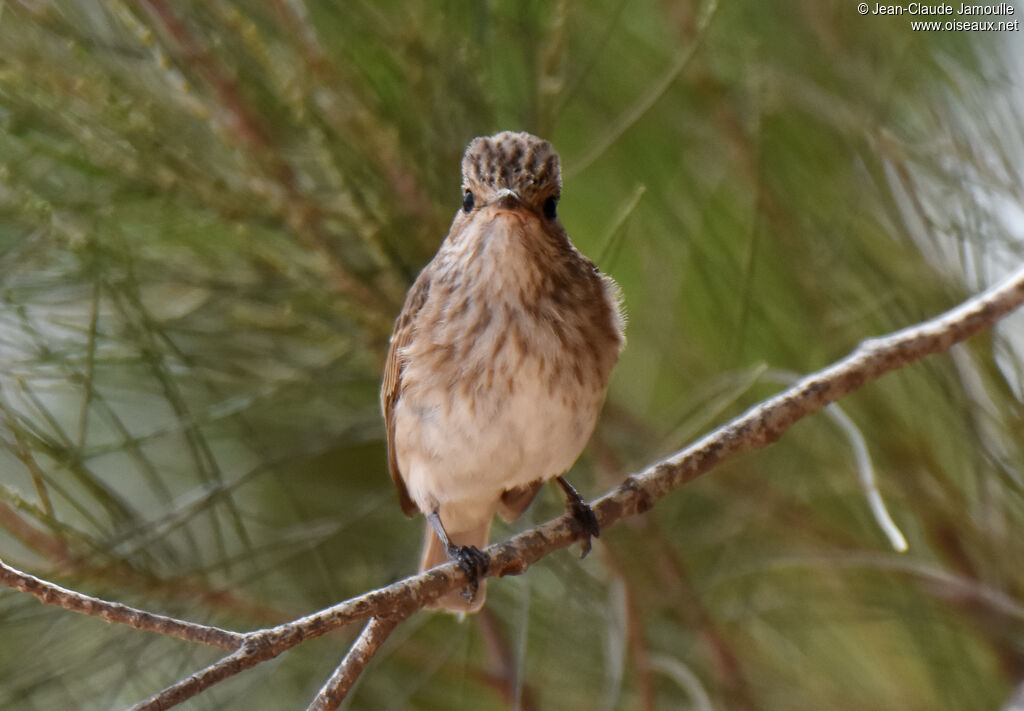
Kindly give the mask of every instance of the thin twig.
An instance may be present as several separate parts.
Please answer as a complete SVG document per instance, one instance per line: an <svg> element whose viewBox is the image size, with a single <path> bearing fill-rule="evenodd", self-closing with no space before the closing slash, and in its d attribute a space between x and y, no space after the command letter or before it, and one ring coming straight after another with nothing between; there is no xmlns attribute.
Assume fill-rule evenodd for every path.
<svg viewBox="0 0 1024 711"><path fill-rule="evenodd" d="M846 436L853 450L859 480L872 515L896 552L907 552L908 545L904 535L889 514L877 485L875 474L866 440L858 427L839 405L833 404L825 408L825 413L833 420ZM787 371L771 370L765 372L761 377L762 381L789 385L798 381L800 377Z"/></svg>
<svg viewBox="0 0 1024 711"><path fill-rule="evenodd" d="M364 669L380 647L402 619L397 618L373 617L366 625L360 635L344 658L309 706L307 711L334 711L342 702Z"/></svg>
<svg viewBox="0 0 1024 711"><path fill-rule="evenodd" d="M55 605L65 609L100 618L108 622L125 624L140 630L155 632L185 640L232 650L239 648L245 640L246 635L213 627L187 622L137 609L78 593L40 579L11 567L0 561L0 584L33 595L46 604Z"/></svg>
<svg viewBox="0 0 1024 711"><path fill-rule="evenodd" d="M848 357L805 378L683 450L627 479L592 505L602 530L627 516L645 512L669 492L713 469L731 455L773 444L792 424L887 373L931 354L940 353L982 331L1024 303L1024 267L998 285L938 317L881 338L865 341ZM199 693L206 688L308 640L359 620L383 616L405 618L440 596L465 585L467 578L456 563L450 562L286 624L244 635L193 625L73 593L4 566L0 575L0 583L31 593L48 603L190 640L199 629L233 649L242 639L245 643L232 654L137 705L135 709L166 709ZM539 559L576 541L581 536L571 516L563 515L486 549L490 562L486 576L521 574Z"/></svg>

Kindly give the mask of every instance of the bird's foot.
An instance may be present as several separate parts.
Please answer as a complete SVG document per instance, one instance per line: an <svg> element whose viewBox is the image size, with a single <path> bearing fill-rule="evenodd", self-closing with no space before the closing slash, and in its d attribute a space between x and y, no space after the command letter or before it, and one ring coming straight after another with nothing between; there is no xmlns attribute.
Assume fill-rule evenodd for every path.
<svg viewBox="0 0 1024 711"><path fill-rule="evenodd" d="M585 536L581 541L582 545L580 558L585 558L591 549L591 541L592 537L599 537L600 533L600 528L595 514L592 508L581 500L577 501L567 502L567 508L580 529Z"/></svg>
<svg viewBox="0 0 1024 711"><path fill-rule="evenodd" d="M600 536L600 527L593 509L587 504L573 487L561 477L557 477L557 481L566 495L566 508L584 537L581 541L582 546L580 558L587 556L591 549L591 540Z"/></svg>
<svg viewBox="0 0 1024 711"><path fill-rule="evenodd" d="M468 602L472 602L479 588L479 581L486 573L489 566L489 556L474 546L461 546L452 544L447 547L446 551L449 558L457 563L466 575L468 582L467 586L462 593Z"/></svg>

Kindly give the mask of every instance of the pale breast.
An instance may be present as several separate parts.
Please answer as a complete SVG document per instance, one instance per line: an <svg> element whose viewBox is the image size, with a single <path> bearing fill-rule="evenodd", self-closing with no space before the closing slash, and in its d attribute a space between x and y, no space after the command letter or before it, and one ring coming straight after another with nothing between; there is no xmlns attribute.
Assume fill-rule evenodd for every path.
<svg viewBox="0 0 1024 711"><path fill-rule="evenodd" d="M416 319L431 338L415 338L403 350L402 390L395 412L397 456L410 496L424 512L455 500L479 500L495 503L503 490L564 473L574 462L590 437L604 398L607 380L621 343L617 307L610 286L592 270L586 289L534 294L532 299L506 289L487 290L485 298L465 282L440 283Z"/></svg>

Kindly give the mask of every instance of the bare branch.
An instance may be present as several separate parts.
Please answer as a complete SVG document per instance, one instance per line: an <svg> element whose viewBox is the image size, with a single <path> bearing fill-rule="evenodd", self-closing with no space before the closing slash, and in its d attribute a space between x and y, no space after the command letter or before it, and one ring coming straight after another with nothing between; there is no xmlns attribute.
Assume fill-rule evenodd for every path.
<svg viewBox="0 0 1024 711"><path fill-rule="evenodd" d="M794 423L894 369L947 349L987 328L1024 303L1024 268L1002 283L938 317L879 339L864 341L850 356L802 380L687 448L636 475L629 476L622 484L592 505L602 529L627 516L644 512L670 491L711 470L730 455L772 444ZM376 616L409 616L432 600L467 583L464 574L456 563L448 563L325 609L314 614L250 636L261 641L255 652L238 663L238 652L197 674L213 683L279 654L303 641L354 622ZM566 514L485 549L490 561L487 576L517 575L551 552L568 546L580 537L572 518ZM136 710L168 708L166 695L186 684L187 680L150 699L159 699L162 705L136 706ZM232 671L219 677L229 667Z"/></svg>
<svg viewBox="0 0 1024 711"><path fill-rule="evenodd" d="M246 639L245 635L213 627L183 621L129 607L122 604L106 601L66 589L13 568L0 561L0 584L35 596L43 603L101 618L108 622L124 624L142 630L154 632L181 639L231 650L239 648Z"/></svg>
<svg viewBox="0 0 1024 711"><path fill-rule="evenodd" d="M848 357L805 378L683 450L627 479L592 505L602 529L627 516L645 512L662 496L714 468L729 456L773 443L793 424L886 373L930 355L940 353L982 331L1024 303L1024 267L1002 283L938 317L879 339L866 340ZM397 622L411 615L436 598L466 584L466 577L456 563L448 563L283 625L242 635L178 621L80 595L3 566L0 570L0 583L34 594L47 603L174 636L238 650L134 707L135 711L166 709L194 696L214 684L302 643L361 619L386 618L369 624L336 673L339 689L350 670L358 672ZM487 576L519 574L541 558L578 540L581 536L571 515L564 515L485 549L490 561Z"/></svg>
<svg viewBox="0 0 1024 711"><path fill-rule="evenodd" d="M853 353L837 363L804 378L788 389L759 405L691 446L632 477L598 502L601 510L598 514L602 527L624 516L644 511L665 494L711 469L727 457L738 452L760 448L776 441L784 431L801 419L891 371L932 354L943 352L992 325L1024 303L1024 269L1020 269L1000 284L935 318L883 337L864 341Z"/></svg>
<svg viewBox="0 0 1024 711"><path fill-rule="evenodd" d="M131 707L130 711L163 711L192 698L213 685L257 664L277 656L267 644L261 644L266 637L259 633L251 633L242 647L215 663L181 680L157 694Z"/></svg>
<svg viewBox="0 0 1024 711"><path fill-rule="evenodd" d="M307 711L334 711L342 702L363 670L384 642L402 619L395 617L390 618L374 617L367 623L362 632L342 661L309 706Z"/></svg>

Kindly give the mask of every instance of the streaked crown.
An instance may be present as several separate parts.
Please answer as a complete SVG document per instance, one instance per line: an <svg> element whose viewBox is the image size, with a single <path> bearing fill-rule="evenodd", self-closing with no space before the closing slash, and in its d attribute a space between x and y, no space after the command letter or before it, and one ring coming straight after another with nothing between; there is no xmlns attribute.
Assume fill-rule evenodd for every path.
<svg viewBox="0 0 1024 711"><path fill-rule="evenodd" d="M525 132L510 132L506 131L487 137L476 138L468 146L462 162L463 190L481 191L491 194L505 188L513 190L521 199L537 205L546 198L559 195L561 190L559 157L549 142Z"/></svg>

